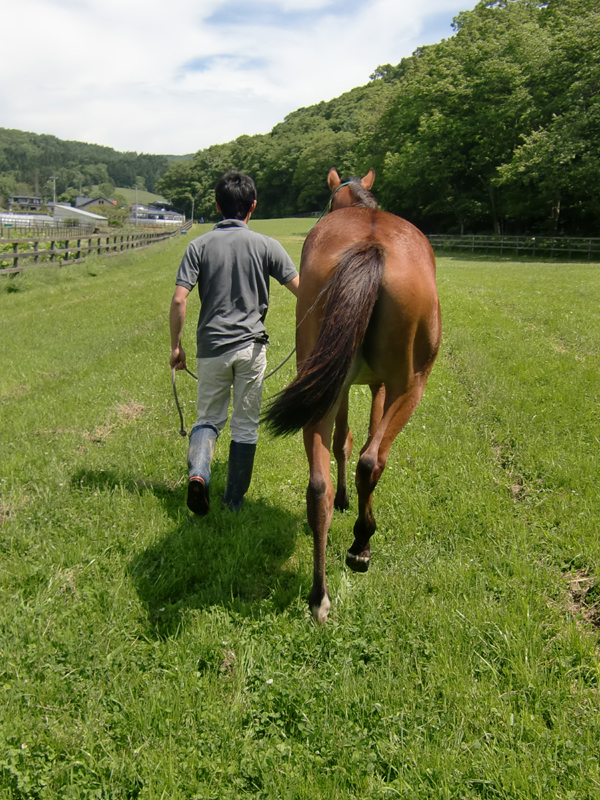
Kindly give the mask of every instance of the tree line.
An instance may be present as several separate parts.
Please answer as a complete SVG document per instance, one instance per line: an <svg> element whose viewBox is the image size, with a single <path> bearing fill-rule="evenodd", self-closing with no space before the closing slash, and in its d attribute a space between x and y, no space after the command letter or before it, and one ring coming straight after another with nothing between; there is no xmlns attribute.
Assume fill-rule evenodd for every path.
<svg viewBox="0 0 600 800"><path fill-rule="evenodd" d="M73 141L62 140L54 136L0 128L0 197L6 198L13 194L35 194L51 200L54 187L50 179L54 175L57 198L71 202L76 195L84 193L93 186L101 186L103 193L108 193L116 187L146 189L154 192L157 183L167 170L171 158L163 155L140 154L133 152L120 152L109 147Z"/></svg>
<svg viewBox="0 0 600 800"><path fill-rule="evenodd" d="M596 234L600 213L600 15L596 0L483 0L471 11L460 13L453 22L454 36L419 50L396 65L379 66L368 83L333 100L295 111L266 135L248 136L198 151L191 160L173 163L157 183L157 190L190 212L193 197L197 216L215 219L213 188L219 175L227 168L241 169L254 177L260 198L256 216L279 217L321 210L329 199L325 176L332 165L343 175L363 175L372 165L377 171L376 193L382 207L414 222L428 233L535 233Z"/></svg>

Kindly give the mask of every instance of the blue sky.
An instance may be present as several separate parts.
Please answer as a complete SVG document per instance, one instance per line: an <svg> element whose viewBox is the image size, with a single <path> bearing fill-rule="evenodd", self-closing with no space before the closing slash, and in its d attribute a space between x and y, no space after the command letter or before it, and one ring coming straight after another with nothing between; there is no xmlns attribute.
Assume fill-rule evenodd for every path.
<svg viewBox="0 0 600 800"><path fill-rule="evenodd" d="M369 76L379 64L396 63L419 47L452 35L451 22L456 13L475 7L475 0L272 0L171 0L3 0L3 31L19 30L27 19L27 39L4 36L0 88L0 126L26 130L112 146L120 150L181 154L248 134L267 132L294 109L327 100L368 81Z"/></svg>

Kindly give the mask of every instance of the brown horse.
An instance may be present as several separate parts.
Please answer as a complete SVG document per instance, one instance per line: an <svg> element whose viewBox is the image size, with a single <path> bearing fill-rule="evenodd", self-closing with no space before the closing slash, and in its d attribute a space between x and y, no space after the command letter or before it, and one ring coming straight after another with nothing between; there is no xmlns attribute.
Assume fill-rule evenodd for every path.
<svg viewBox="0 0 600 800"><path fill-rule="evenodd" d="M331 191L330 212L312 230L304 243L297 308L297 376L266 413L267 424L274 433L288 434L304 428L304 443L310 467L307 501L308 520L314 536L314 579L308 602L315 620L325 623L331 605L326 583L325 564L327 537L334 509L348 509L346 471L354 440L348 426L348 395L351 384L369 384L372 394L369 433L355 470L359 509L352 542L345 561L352 570L366 572L370 561L370 539L376 528L372 505L373 492L385 467L391 445L419 403L441 341L441 315L436 286L434 254L425 236L406 220L379 210L370 190L374 180L373 169L361 180L342 181L334 168L327 175ZM334 423L333 449L338 467L337 493L333 488L330 472L330 450Z"/></svg>

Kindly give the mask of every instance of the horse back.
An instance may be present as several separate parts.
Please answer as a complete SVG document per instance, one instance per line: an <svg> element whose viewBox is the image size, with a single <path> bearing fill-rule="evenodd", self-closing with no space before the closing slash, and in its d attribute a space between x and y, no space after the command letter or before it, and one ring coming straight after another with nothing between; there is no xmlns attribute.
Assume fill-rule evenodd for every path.
<svg viewBox="0 0 600 800"><path fill-rule="evenodd" d="M435 260L432 249L426 237L408 221L389 213L371 209L353 207L338 210L323 219L308 236L303 249L297 312L299 321L304 318L304 333L298 339L298 355L300 360L308 355L318 335L325 309L326 297L315 303L319 293L336 272L336 266L347 249L357 243L370 238L384 246L385 265L378 297L354 371L354 381L362 383L410 382L412 375L430 369L437 354L441 338L441 321L435 274Z"/></svg>

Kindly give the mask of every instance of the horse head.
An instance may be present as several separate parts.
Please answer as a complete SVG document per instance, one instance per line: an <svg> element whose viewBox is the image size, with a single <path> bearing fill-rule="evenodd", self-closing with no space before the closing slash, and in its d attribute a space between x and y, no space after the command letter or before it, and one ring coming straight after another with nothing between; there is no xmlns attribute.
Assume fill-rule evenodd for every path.
<svg viewBox="0 0 600 800"><path fill-rule="evenodd" d="M329 172L327 177L327 181L332 194L330 202L330 212L343 208L355 206L360 206L372 208L377 208L377 204L370 190L374 182L375 176L375 171L371 168L368 172L362 179L352 178L342 180L339 175L336 169L332 168Z"/></svg>

